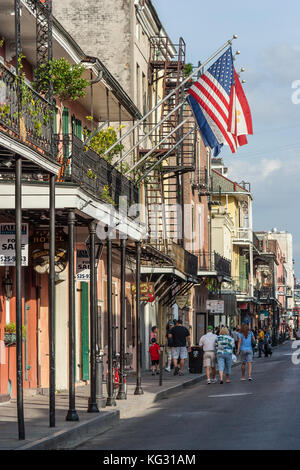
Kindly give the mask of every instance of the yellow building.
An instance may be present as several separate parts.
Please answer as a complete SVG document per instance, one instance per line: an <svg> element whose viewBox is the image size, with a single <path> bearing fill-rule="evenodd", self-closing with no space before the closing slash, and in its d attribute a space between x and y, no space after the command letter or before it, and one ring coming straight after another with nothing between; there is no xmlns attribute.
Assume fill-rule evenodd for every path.
<svg viewBox="0 0 300 470"><path fill-rule="evenodd" d="M225 176L224 167L220 167L212 170L212 200L211 223L212 250L231 260L231 267L232 283L222 283L222 295L235 295L239 316L240 314L239 323L246 320L250 321L250 316L253 311L253 238L252 215L252 197L249 183L243 182L239 184L229 179Z"/></svg>

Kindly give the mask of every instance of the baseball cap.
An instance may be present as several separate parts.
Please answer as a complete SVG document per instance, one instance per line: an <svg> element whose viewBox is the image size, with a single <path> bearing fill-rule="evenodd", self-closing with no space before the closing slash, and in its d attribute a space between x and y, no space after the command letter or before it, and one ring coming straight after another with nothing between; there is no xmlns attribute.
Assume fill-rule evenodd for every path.
<svg viewBox="0 0 300 470"><path fill-rule="evenodd" d="M211 330L213 330L213 326L209 325L208 324L207 330L213 331Z"/></svg>
<svg viewBox="0 0 300 470"><path fill-rule="evenodd" d="M174 322L170 321L169 324L170 326L174 326Z"/></svg>

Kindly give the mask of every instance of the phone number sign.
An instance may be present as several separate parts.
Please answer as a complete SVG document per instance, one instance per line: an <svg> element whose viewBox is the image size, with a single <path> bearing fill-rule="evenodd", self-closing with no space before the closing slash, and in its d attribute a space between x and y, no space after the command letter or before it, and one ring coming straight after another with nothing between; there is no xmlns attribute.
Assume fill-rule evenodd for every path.
<svg viewBox="0 0 300 470"><path fill-rule="evenodd" d="M16 262L15 244L16 244L15 236L16 232L16 228L15 224L1 223L0 226L0 266L15 266ZM22 262L22 266L28 266L28 224L22 224L21 241L21 247L22 253L21 258Z"/></svg>
<svg viewBox="0 0 300 470"><path fill-rule="evenodd" d="M86 250L79 249L77 250L76 263L76 280L79 281L90 281L90 263L88 253Z"/></svg>

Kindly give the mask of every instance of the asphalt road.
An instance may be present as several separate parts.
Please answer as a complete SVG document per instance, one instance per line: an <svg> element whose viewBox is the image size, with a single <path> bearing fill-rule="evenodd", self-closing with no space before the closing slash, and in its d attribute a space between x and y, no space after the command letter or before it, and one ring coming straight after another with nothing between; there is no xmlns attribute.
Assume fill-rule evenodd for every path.
<svg viewBox="0 0 300 470"><path fill-rule="evenodd" d="M240 382L240 367L232 368L232 382L228 384L214 384L208 385L204 382L194 386L170 398L157 403L146 415L124 420L107 433L97 436L78 447L78 449L111 450L178 450L227 449L267 449L272 450L287 449L300 449L300 366L292 363L292 341L274 349L272 358L255 358L253 377L253 382Z"/></svg>

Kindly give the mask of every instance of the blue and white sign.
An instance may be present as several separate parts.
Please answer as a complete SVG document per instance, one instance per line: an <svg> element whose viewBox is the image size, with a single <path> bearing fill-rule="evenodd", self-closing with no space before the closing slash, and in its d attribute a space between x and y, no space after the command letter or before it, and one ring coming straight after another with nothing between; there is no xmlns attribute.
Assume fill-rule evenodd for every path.
<svg viewBox="0 0 300 470"><path fill-rule="evenodd" d="M16 229L15 224L7 223L0 223L0 266L15 266L16 262L15 245L15 237ZM28 266L28 224L22 224L21 246L22 252L22 266Z"/></svg>

